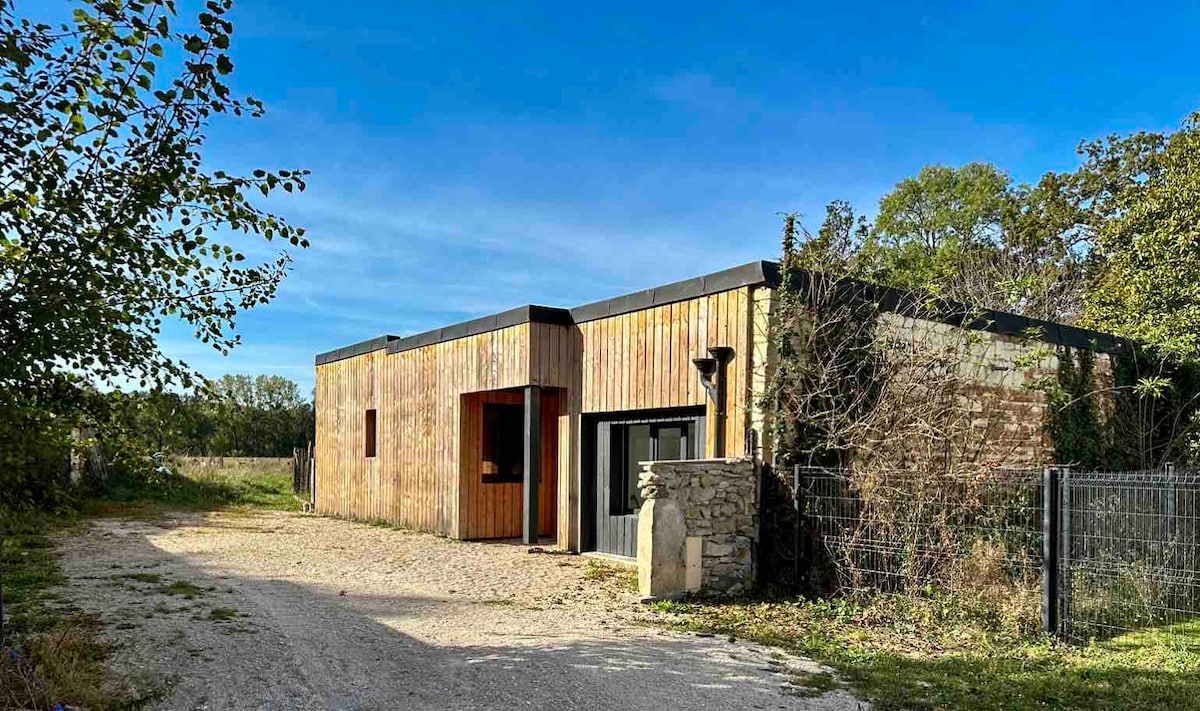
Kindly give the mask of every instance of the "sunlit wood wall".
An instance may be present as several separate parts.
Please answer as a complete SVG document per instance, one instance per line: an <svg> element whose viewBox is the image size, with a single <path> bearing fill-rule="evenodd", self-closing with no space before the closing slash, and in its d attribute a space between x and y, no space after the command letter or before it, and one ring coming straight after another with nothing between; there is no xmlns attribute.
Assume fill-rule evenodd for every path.
<svg viewBox="0 0 1200 711"><path fill-rule="evenodd" d="M557 389L552 405L543 404L544 481L543 498L543 528L556 527L558 544L577 549L580 538L580 451L582 418L585 414L707 405L706 453L712 456L717 419L691 360L707 356L708 346L733 347L733 358L727 366L728 396L725 435L727 456L742 456L753 400L750 392L754 288L744 287L693 299L568 326L528 323L393 354L381 351L317 366L316 507L320 513L363 519L377 519L465 538L519 534L520 498L507 491L490 500L479 478L476 424L464 403L480 401L463 395L536 385ZM365 410L378 410L378 456L364 457ZM517 502L496 508L500 495ZM553 478L548 473L555 458L558 466Z"/></svg>
<svg viewBox="0 0 1200 711"><path fill-rule="evenodd" d="M561 386L563 350L570 339L565 326L528 323L393 354L382 350L316 367L317 432L316 437L316 508L319 513L365 520L381 520L461 538L462 456L462 394L534 385ZM378 410L378 456L365 458L365 410Z"/></svg>
<svg viewBox="0 0 1200 711"><path fill-rule="evenodd" d="M717 423L713 404L703 387L691 359L708 356L708 347L723 346L733 347L733 357L727 366L728 389L725 428L725 456L742 456L745 451L745 437L752 398L749 392L752 342L752 287L743 287L688 300L576 324L575 344L579 352L571 355L580 361L578 387L568 388L566 413L560 426L559 509L571 515L559 515L559 544L575 548L579 544L581 469L579 462L582 414L697 406L706 406L706 456L713 456Z"/></svg>

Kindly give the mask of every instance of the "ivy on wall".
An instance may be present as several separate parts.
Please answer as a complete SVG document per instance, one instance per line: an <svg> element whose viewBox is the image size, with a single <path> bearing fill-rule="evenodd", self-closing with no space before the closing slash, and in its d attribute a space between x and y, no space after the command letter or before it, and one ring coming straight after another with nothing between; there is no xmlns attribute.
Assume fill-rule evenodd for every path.
<svg viewBox="0 0 1200 711"><path fill-rule="evenodd" d="M1089 349L1059 348L1057 373L1050 382L1041 385L1047 396L1046 433L1052 443L1055 462L1093 470L1147 469L1161 466L1169 462L1185 465L1200 464L1200 369L1197 365L1165 359L1144 348L1126 347L1112 355L1112 379L1106 383L1096 376L1096 352Z"/></svg>

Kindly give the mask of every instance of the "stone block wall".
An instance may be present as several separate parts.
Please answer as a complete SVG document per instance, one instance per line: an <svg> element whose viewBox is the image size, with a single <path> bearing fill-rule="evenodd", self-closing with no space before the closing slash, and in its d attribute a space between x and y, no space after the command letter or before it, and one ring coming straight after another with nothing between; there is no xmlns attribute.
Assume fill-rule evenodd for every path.
<svg viewBox="0 0 1200 711"><path fill-rule="evenodd" d="M664 596L683 591L722 595L735 595L750 589L755 577L755 547L758 535L759 479L753 458L644 462L638 484L645 504L639 517L639 582L645 595ZM655 514L668 510L673 518L682 515L684 541L676 541L675 525L656 525ZM665 585L655 578L655 569L671 571L671 582ZM677 562L683 562L684 580L677 580ZM683 589L672 591L680 582ZM684 561L674 560L682 554Z"/></svg>
<svg viewBox="0 0 1200 711"><path fill-rule="evenodd" d="M1059 349L1039 339L981 331L972 331L973 336L963 354L963 375L971 385L962 394L968 398L981 459L998 466L1039 465L1054 461L1054 443L1046 436L1047 408L1046 396L1037 383L1055 378L1059 365ZM881 326L895 337L917 343L927 349L967 343L958 327L937 322L884 313L880 319ZM1104 391L1113 385L1113 359L1108 353L1097 353L1093 382L1103 404Z"/></svg>

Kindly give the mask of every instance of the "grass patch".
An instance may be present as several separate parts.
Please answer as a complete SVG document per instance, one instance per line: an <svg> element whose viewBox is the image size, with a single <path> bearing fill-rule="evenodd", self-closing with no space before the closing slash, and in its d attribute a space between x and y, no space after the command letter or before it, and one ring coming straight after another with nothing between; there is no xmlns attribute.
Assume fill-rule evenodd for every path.
<svg viewBox="0 0 1200 711"><path fill-rule="evenodd" d="M175 581L169 584L161 586L157 591L163 594L182 597L188 600L195 599L203 594L203 590L199 587L191 583L184 581Z"/></svg>
<svg viewBox="0 0 1200 711"><path fill-rule="evenodd" d="M162 695L162 689L148 686L140 692L126 680L111 672L107 664L112 649L101 637L97 618L87 615L74 615L62 618L44 633L25 637L19 648L0 656L0 709L57 709L65 706L94 710L125 710L138 708Z"/></svg>
<svg viewBox="0 0 1200 711"><path fill-rule="evenodd" d="M407 532L411 530L399 524L397 524L384 519L369 519L369 520L360 521L363 525L395 531L403 531Z"/></svg>
<svg viewBox="0 0 1200 711"><path fill-rule="evenodd" d="M162 577L160 574L152 573L136 573L132 574L124 574L116 576L115 578L132 580L138 582L152 584L157 584L162 582Z"/></svg>
<svg viewBox="0 0 1200 711"><path fill-rule="evenodd" d="M791 686L787 693L794 696L807 697L817 697L842 686L832 674L824 673L798 672L792 674L789 679Z"/></svg>
<svg viewBox="0 0 1200 711"><path fill-rule="evenodd" d="M48 631L59 621L60 617L50 603L57 597L51 588L66 582L56 561L49 535L54 526L62 524L65 519L40 512L13 512L0 509L0 534L4 534L0 544L0 569L6 606L6 634L19 636Z"/></svg>
<svg viewBox="0 0 1200 711"><path fill-rule="evenodd" d="M36 512L15 512L0 509L0 530L6 534L0 543L0 569L4 588L6 620L5 635L0 648L0 709L52 709L56 703L90 709L132 709L156 697L157 691L140 692L109 670L108 661L111 650L100 634L98 619L88 615L66 615L53 604L56 598L52 588L66 582L54 555L49 535L55 528L73 524L73 518Z"/></svg>
<svg viewBox="0 0 1200 711"><path fill-rule="evenodd" d="M627 567L608 563L593 559L587 561L584 573L584 578L591 581L602 582L613 582L623 589L632 592L637 592L637 574L635 570Z"/></svg>
<svg viewBox="0 0 1200 711"><path fill-rule="evenodd" d="M150 481L128 480L111 482L102 496L85 504L86 512L93 515L114 516L155 516L171 509L232 511L262 509L300 511L304 503L292 493L291 474L272 460L230 461L230 465L199 465L189 459L176 465L176 472L153 476Z"/></svg>
<svg viewBox="0 0 1200 711"><path fill-rule="evenodd" d="M1042 709L1195 709L1200 695L1200 622L1130 634L1082 647L1067 646L1043 637L1015 634L993 619L981 617L971 601L945 596L914 597L878 595L860 600L693 602L653 606L661 624L675 629L729 635L780 647L831 667L862 696L883 711L905 709L976 709L987 711ZM798 686L822 689L807 678Z"/></svg>
<svg viewBox="0 0 1200 711"><path fill-rule="evenodd" d="M219 607L213 609L209 612L208 619L215 622L223 622L233 620L239 617L240 613L236 609L232 608Z"/></svg>

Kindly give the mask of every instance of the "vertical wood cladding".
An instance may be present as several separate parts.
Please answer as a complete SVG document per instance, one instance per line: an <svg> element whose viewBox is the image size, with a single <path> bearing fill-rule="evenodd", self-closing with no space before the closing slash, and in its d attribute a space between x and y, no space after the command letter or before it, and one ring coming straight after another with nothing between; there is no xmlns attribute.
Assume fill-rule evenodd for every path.
<svg viewBox="0 0 1200 711"><path fill-rule="evenodd" d="M463 466L463 394L535 385L556 386L564 344L570 341L566 326L528 323L392 354L382 350L317 366L316 511L349 518L382 520L462 538L462 478L470 467ZM377 457L365 458L365 410L377 409ZM558 441L557 431L545 431L543 440ZM557 427L557 416L548 420ZM557 412L557 398L551 406Z"/></svg>
<svg viewBox="0 0 1200 711"><path fill-rule="evenodd" d="M483 405L493 403L515 405L524 405L524 392L519 390L472 393L463 396L462 413L462 468L460 501L461 513L460 537L468 539L512 538L521 536L523 528L523 483L484 483L482 471L482 447L484 431L482 419ZM542 394L542 480L539 493L539 534L549 536L556 534L557 509L558 421L560 396L558 391L544 390Z"/></svg>
<svg viewBox="0 0 1200 711"><path fill-rule="evenodd" d="M745 440L753 398L750 392L752 337L752 287L743 287L701 297L577 324L576 352L568 348L568 360L579 360L577 386L567 386L567 408L559 427L560 453L558 543L571 548L578 547L581 521L580 478L581 414L706 406L705 456L713 456L717 421L712 401L708 398L691 359L708 356L707 348L722 345L733 349L733 356L726 366L727 396L725 425L725 456L736 457L745 454Z"/></svg>
<svg viewBox="0 0 1200 711"><path fill-rule="evenodd" d="M541 528L544 534L556 530L560 546L579 546L581 416L585 414L707 405L706 455L712 455L717 419L691 359L707 356L709 346L731 346L734 356L727 366L726 455L742 455L751 404L752 288L745 287L570 326L528 323L390 354L382 350L317 366L316 504L318 512L345 517L382 520L465 539L520 535L520 484L482 484L479 466L479 408L484 401L519 402L520 391L497 392L536 384L550 389L543 400L543 468ZM365 410L377 409L377 457L365 458Z"/></svg>
<svg viewBox="0 0 1200 711"><path fill-rule="evenodd" d="M689 300L578 324L582 352L581 397L577 407L580 413L601 413L708 405L707 455L711 455L716 423L712 406L691 359L708 356L708 347L725 346L733 348L733 357L727 365L728 399L725 425L728 457L743 454L750 402L749 385L751 346L751 288L741 288Z"/></svg>

